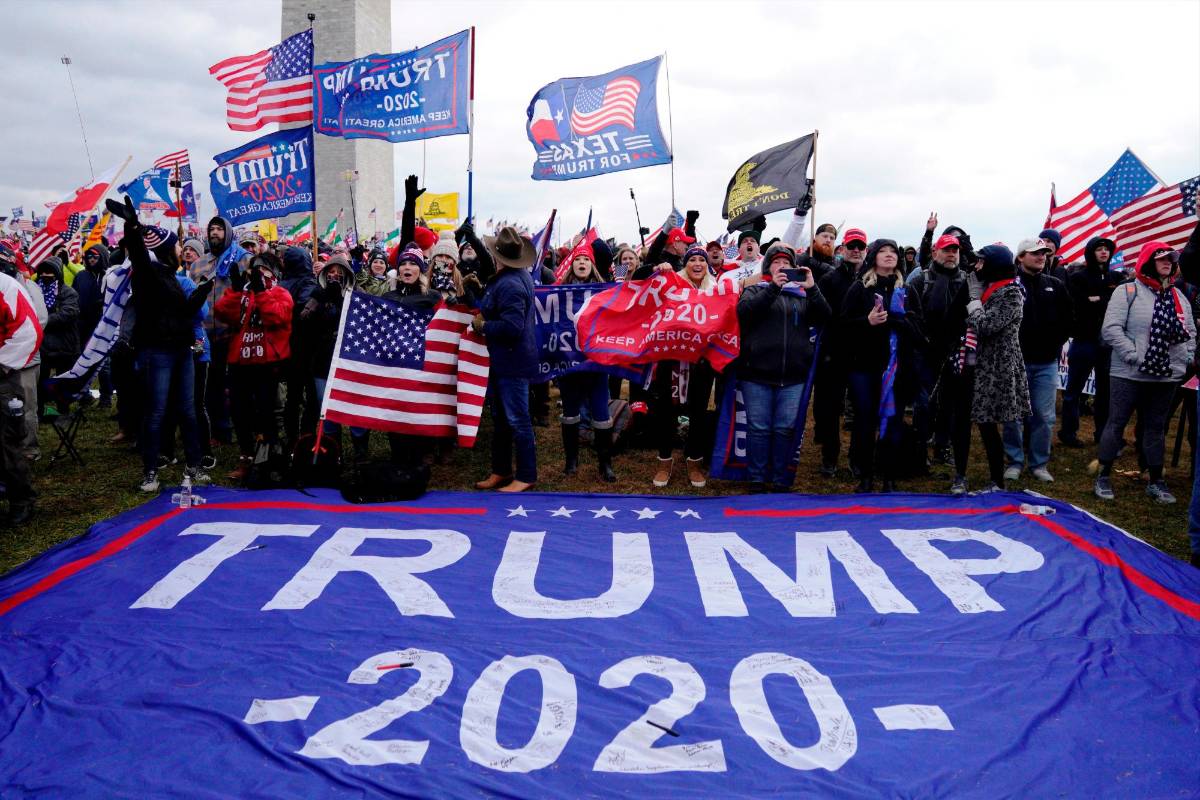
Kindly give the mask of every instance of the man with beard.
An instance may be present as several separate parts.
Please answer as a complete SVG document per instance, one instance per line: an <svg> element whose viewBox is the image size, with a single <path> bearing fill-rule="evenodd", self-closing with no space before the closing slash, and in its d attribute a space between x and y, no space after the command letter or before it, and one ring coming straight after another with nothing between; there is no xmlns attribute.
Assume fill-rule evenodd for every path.
<svg viewBox="0 0 1200 800"><path fill-rule="evenodd" d="M959 257L959 268L969 272L974 271L977 259L970 237L960 226L950 225L943 230L941 235L952 235L958 240L960 250ZM920 268L924 269L931 263L933 239L933 232L938 222L937 213L933 212L929 218L919 248L917 258Z"/></svg>
<svg viewBox="0 0 1200 800"><path fill-rule="evenodd" d="M817 227L815 235L809 247L809 251L797 257L797 266L810 269L814 278L819 283L836 268L836 260L834 255L837 231L836 227L828 222Z"/></svg>
<svg viewBox="0 0 1200 800"><path fill-rule="evenodd" d="M814 439L821 445L822 457L820 472L823 477L834 477L841 447L840 419L844 410L850 359L855 348L846 340L844 318L841 311L846 294L857 277L865 259L867 240L866 232L857 228L848 228L843 238L844 256L818 283L818 287L831 308L832 315L822 336L819 359L814 380Z"/></svg>
<svg viewBox="0 0 1200 800"><path fill-rule="evenodd" d="M964 328L967 301L965 273L959 269L960 246L957 237L947 234L940 237L934 247L930 266L914 275L909 282L909 292L920 296L929 344L926 350L918 351L916 363L919 384L914 402L914 427L924 453L933 429L935 457L942 463L949 463L949 446L954 410L960 406L956 401L961 375L950 367L947 357L959 347ZM956 494L965 493L965 477L961 483L957 480L951 490Z"/></svg>
<svg viewBox="0 0 1200 800"><path fill-rule="evenodd" d="M211 278L213 285L208 301L209 310L204 322L210 343L211 357L206 393L206 406L211 424L213 437L226 444L232 443L232 425L226 404L228 349L233 332L212 313L213 307L230 285L230 274L244 269L249 263L252 255L235 242L231 225L224 217L216 216L209 221L206 231L209 253L208 257L194 261L187 274L197 285L205 278Z"/></svg>

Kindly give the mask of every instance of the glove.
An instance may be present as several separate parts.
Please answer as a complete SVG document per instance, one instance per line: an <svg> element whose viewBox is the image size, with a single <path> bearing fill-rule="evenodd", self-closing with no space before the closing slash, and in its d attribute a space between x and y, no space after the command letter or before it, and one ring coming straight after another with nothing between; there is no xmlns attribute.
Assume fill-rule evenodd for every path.
<svg viewBox="0 0 1200 800"><path fill-rule="evenodd" d="M751 229L761 234L765 230L767 223L764 216L760 214L753 219L750 224Z"/></svg>
<svg viewBox="0 0 1200 800"><path fill-rule="evenodd" d="M105 202L106 207L111 214L127 222L137 222L136 212L130 197L126 195L123 203L112 199L107 199Z"/></svg>
<svg viewBox="0 0 1200 800"><path fill-rule="evenodd" d="M418 188L418 179L416 175L410 175L405 179L404 184L406 203L409 201L414 201L426 191L422 188Z"/></svg>
<svg viewBox="0 0 1200 800"><path fill-rule="evenodd" d="M482 292L483 287L477 274L473 273L470 273L462 278L462 283L465 289L469 288L470 289L477 293Z"/></svg>
<svg viewBox="0 0 1200 800"><path fill-rule="evenodd" d="M191 296L193 299L198 298L206 298L211 292L214 286L213 282L210 276L204 276L197 285Z"/></svg>
<svg viewBox="0 0 1200 800"><path fill-rule="evenodd" d="M455 240L460 242L475 236L473 225L468 221L464 221L454 232Z"/></svg>
<svg viewBox="0 0 1200 800"><path fill-rule="evenodd" d="M343 289L343 284L339 281L328 281L324 290L323 298L327 301L334 302L338 301L342 297Z"/></svg>
<svg viewBox="0 0 1200 800"><path fill-rule="evenodd" d="M235 265L230 270L229 275L231 287L234 291L239 292L244 291L246 284L246 274Z"/></svg>
<svg viewBox="0 0 1200 800"><path fill-rule="evenodd" d="M697 210L688 210L686 213L686 223L693 225L700 216L700 212Z"/></svg>
<svg viewBox="0 0 1200 800"><path fill-rule="evenodd" d="M253 267L250 272L249 285L250 290L254 292L260 292L265 290L265 286L261 270Z"/></svg>
<svg viewBox="0 0 1200 800"><path fill-rule="evenodd" d="M980 301L983 293L983 285L976 273L970 273L967 278L967 288L970 301Z"/></svg>
<svg viewBox="0 0 1200 800"><path fill-rule="evenodd" d="M806 179L806 189L805 193L801 198L796 207L796 214L802 216L807 215L811 209L815 200L815 182L811 179Z"/></svg>

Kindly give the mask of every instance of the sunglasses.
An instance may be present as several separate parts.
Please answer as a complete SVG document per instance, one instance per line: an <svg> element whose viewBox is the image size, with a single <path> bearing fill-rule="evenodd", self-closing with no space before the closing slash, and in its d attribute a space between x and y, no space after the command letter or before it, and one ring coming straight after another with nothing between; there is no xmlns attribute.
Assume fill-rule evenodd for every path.
<svg viewBox="0 0 1200 800"><path fill-rule="evenodd" d="M844 245L847 250L865 250L867 246L863 243L858 241L854 241Z"/></svg>

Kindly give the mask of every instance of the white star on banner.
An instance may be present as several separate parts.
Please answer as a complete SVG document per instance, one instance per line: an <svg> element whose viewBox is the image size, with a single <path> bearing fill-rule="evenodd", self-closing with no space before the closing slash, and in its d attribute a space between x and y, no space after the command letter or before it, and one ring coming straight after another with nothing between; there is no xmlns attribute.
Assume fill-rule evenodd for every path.
<svg viewBox="0 0 1200 800"><path fill-rule="evenodd" d="M616 512L616 510L610 510L603 506L599 509L593 509L589 510L594 514L594 519L603 517L613 519Z"/></svg>
<svg viewBox="0 0 1200 800"><path fill-rule="evenodd" d="M694 510L689 508L683 511L674 511L673 513L677 514L681 520L685 518L690 517L697 519L701 518L699 514Z"/></svg>
<svg viewBox="0 0 1200 800"><path fill-rule="evenodd" d="M526 509L524 509L523 505L517 505L519 507L507 509L509 518L519 516L528 518L528 513Z"/></svg>
<svg viewBox="0 0 1200 800"><path fill-rule="evenodd" d="M575 509L568 509L564 506L560 506L559 509L551 511L551 517L562 517L571 518L572 513L575 513Z"/></svg>
<svg viewBox="0 0 1200 800"><path fill-rule="evenodd" d="M660 511L652 510L645 506L643 509L635 510L639 520L646 519L654 519L662 512Z"/></svg>

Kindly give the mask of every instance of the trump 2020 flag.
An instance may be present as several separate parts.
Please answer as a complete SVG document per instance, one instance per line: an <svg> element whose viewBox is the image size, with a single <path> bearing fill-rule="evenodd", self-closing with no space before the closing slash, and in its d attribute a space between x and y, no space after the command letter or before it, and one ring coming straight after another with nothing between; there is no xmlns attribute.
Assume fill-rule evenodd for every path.
<svg viewBox="0 0 1200 800"><path fill-rule="evenodd" d="M470 132L468 104L471 90L471 30L465 30L428 45L404 53L368 55L351 61L327 63L314 67L315 109L314 126L318 132L330 136L348 138L375 138L395 142L411 141Z"/></svg>
<svg viewBox="0 0 1200 800"><path fill-rule="evenodd" d="M814 148L814 134L809 134L795 140L773 147L752 156L739 167L729 182L722 212L722 218L728 220L728 230L734 231L754 217L777 211L795 207L806 189L807 169Z"/></svg>
<svg viewBox="0 0 1200 800"><path fill-rule="evenodd" d="M234 226L257 220L282 217L295 212L315 211L313 165L312 158L313 136L311 126L284 130L261 137L241 147L213 156L217 166L210 174L210 191L219 213Z"/></svg>
<svg viewBox="0 0 1200 800"><path fill-rule="evenodd" d="M597 76L561 79L543 87L534 95L527 110L527 135L538 156L531 175L534 180L566 180L668 163L672 156L662 134L657 111L657 79L661 56Z"/></svg>
<svg viewBox="0 0 1200 800"><path fill-rule="evenodd" d="M414 310L385 299L353 291L344 298L342 319L322 407L325 420L371 429L433 437L457 437L459 446L472 447L476 438L486 392L490 360L486 345L470 326L474 314L463 308L441 305L430 311Z"/></svg>

